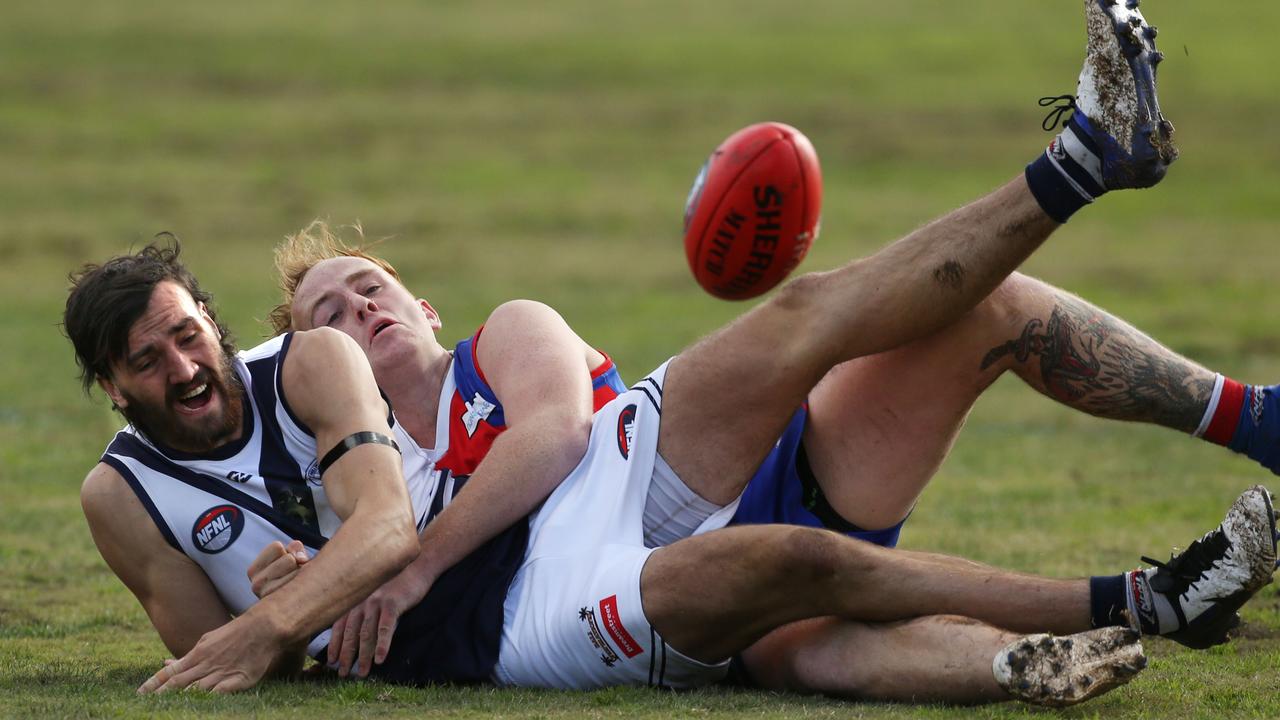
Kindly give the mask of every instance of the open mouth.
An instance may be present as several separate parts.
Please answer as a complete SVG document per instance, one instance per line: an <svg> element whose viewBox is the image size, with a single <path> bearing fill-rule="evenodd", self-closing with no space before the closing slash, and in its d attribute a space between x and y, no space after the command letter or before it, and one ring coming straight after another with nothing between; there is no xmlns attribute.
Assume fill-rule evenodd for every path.
<svg viewBox="0 0 1280 720"><path fill-rule="evenodd" d="M211 400L213 392L211 383L205 382L194 387L184 394L178 397L178 403L185 408L189 410L197 410L206 406Z"/></svg>
<svg viewBox="0 0 1280 720"><path fill-rule="evenodd" d="M394 321L384 320L374 326L371 338L376 337L384 330L396 324Z"/></svg>

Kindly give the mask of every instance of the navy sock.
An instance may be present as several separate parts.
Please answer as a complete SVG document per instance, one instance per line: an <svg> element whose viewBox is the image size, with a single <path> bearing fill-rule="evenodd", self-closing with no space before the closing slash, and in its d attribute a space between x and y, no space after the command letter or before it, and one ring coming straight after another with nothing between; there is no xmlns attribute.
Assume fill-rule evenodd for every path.
<svg viewBox="0 0 1280 720"><path fill-rule="evenodd" d="M1025 175L1029 188L1044 211L1058 223L1065 223L1071 215L1107 191L1102 182L1102 169L1101 154L1092 140L1087 118L1076 112L1045 151L1026 167Z"/></svg>
<svg viewBox="0 0 1280 720"><path fill-rule="evenodd" d="M1117 626L1129 626L1128 613L1128 602L1126 592L1126 574L1112 576L1097 576L1090 578L1091 623L1094 628Z"/></svg>

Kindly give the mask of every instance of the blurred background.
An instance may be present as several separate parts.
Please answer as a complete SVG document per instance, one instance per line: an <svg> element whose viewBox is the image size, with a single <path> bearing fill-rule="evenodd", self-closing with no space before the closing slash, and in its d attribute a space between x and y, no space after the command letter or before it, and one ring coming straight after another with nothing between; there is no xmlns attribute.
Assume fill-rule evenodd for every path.
<svg viewBox="0 0 1280 720"><path fill-rule="evenodd" d="M588 340L613 354L629 382L749 305L716 301L693 284L680 243L683 205L690 182L709 152L729 133L751 122L777 119L803 129L818 149L826 179L823 232L801 270L826 269L868 252L1011 178L1048 143L1037 98L1073 91L1084 48L1080 2L818 0L806 3L645 1L473 2L76 2L45 0L0 6L0 662L18 669L7 679L100 684L111 698L164 657L143 614L98 558L79 513L78 485L120 423L100 394L81 396L69 345L58 331L68 271L172 232L245 348L266 335L261 320L277 298L269 255L275 242L315 218L361 223L407 280L444 315L446 344L470 334L497 303L520 296L550 302ZM1280 172L1275 43L1265 31L1280 25L1280 4L1256 3L1228 12L1213 3L1149 0L1142 8L1161 30L1161 101L1184 155L1158 190L1114 194L1082 212L1027 265L1027 271L1081 294L1208 366L1248 382L1280 380L1280 329L1276 327ZM1160 430L1106 424L1069 414L1006 378L987 396L904 534L904 545L954 552L1021 569L1058 573L1114 572L1211 526L1240 488L1270 477L1247 462ZM1247 615L1273 658L1280 610L1272 592ZM23 686L23 708L72 713L52 694Z"/></svg>

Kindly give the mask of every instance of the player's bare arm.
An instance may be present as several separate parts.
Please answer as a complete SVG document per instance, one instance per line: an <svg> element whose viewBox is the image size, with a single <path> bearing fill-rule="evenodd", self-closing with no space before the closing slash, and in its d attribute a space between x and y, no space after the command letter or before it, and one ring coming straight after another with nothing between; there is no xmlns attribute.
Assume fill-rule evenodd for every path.
<svg viewBox="0 0 1280 720"><path fill-rule="evenodd" d="M218 691L232 691L254 686L286 649L305 641L409 563L417 555L417 539L397 451L385 445L371 442L353 446L330 465L321 477L332 508L344 522L326 546L293 580L231 622L203 636L190 653L161 670L139 689L144 692L172 690L191 685ZM297 416L314 431L321 457L355 433L370 432L390 437L386 405L382 402L370 370L358 347L342 333L324 329L296 335L282 371L283 390Z"/></svg>
<svg viewBox="0 0 1280 720"><path fill-rule="evenodd" d="M139 500L116 470L104 463L98 463L86 477L81 490L81 504L96 546L106 563L139 601L167 649L177 657L189 652L203 634L227 623L232 618L212 584L197 564L167 543Z"/></svg>
<svg viewBox="0 0 1280 720"><path fill-rule="evenodd" d="M354 668L360 677L368 676L373 664L385 661L399 616L422 599L438 576L498 533L531 513L557 486L582 457L588 442L593 411L590 372L605 359L576 335L557 312L542 303L521 300L504 303L491 314L477 343L478 362L504 408L507 426L461 491L421 534L421 554L407 569L335 624L328 657L344 676Z"/></svg>

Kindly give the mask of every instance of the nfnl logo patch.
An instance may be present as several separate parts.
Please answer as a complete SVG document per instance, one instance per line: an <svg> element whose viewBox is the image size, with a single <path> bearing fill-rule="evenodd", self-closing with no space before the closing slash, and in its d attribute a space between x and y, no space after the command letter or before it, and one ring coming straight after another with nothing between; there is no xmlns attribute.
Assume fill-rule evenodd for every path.
<svg viewBox="0 0 1280 720"><path fill-rule="evenodd" d="M619 415L617 429L617 438L619 450L624 459L629 458L629 454L634 437L634 433L637 405L631 404L624 408Z"/></svg>
<svg viewBox="0 0 1280 720"><path fill-rule="evenodd" d="M244 516L240 509L232 505L220 505L207 510L194 524L192 530L192 542L201 551L210 554L215 554L225 549L238 538L244 528Z"/></svg>

